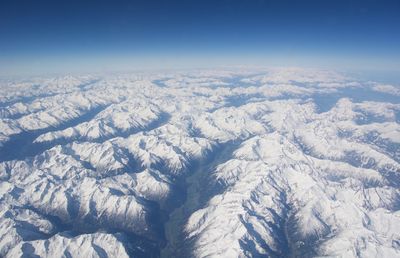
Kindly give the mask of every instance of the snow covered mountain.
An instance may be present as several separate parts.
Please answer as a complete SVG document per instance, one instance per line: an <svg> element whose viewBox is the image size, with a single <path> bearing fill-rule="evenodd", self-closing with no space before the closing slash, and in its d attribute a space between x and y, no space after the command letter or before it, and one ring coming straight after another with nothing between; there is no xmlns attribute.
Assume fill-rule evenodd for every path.
<svg viewBox="0 0 400 258"><path fill-rule="evenodd" d="M292 68L264 69L195 70L182 72L121 74L102 76L71 76L55 78L32 78L28 80L1 80L0 92L0 257L286 257L400 257L400 87L360 80L332 71Z"/></svg>

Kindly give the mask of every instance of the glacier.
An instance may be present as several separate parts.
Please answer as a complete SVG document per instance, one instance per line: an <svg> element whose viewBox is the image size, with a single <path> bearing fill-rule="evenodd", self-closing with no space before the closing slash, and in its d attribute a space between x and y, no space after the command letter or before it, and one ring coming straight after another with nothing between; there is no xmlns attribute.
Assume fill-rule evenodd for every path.
<svg viewBox="0 0 400 258"><path fill-rule="evenodd" d="M237 68L58 76L0 79L0 257L400 257L400 86L365 80L340 72L318 69L294 68Z"/></svg>

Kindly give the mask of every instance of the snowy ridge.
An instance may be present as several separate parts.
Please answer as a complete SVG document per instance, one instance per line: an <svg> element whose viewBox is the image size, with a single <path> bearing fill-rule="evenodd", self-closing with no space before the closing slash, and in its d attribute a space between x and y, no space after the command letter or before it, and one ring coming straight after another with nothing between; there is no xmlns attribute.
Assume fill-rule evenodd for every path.
<svg viewBox="0 0 400 258"><path fill-rule="evenodd" d="M400 103L397 86L356 80L336 72L295 68L253 69L204 70L181 72L50 78L36 78L24 81L6 82L0 89L0 257L20 257L33 254L43 257L156 257L161 256L188 257L309 257L323 256L344 257L400 257Z"/></svg>
<svg viewBox="0 0 400 258"><path fill-rule="evenodd" d="M9 257L18 257L22 256L26 253L30 253L30 255L39 255L42 257L57 257L62 255L68 257L76 257L80 256L89 257L103 257L107 256L114 257L129 257L125 249L125 248L115 236L109 234L99 233L88 235L80 235L76 237L61 236L57 235L49 239L32 241L30 243L20 244L9 252ZM104 243L108 243L108 246L105 246ZM75 248L79 246L79 249Z"/></svg>
<svg viewBox="0 0 400 258"><path fill-rule="evenodd" d="M61 139L77 139L90 141L91 140L98 140L102 138L107 138L124 133L133 132L134 130L145 129L151 124L157 121L161 115L161 111L155 106L143 101L139 102L125 101L118 104L113 104L108 107L96 115L93 119L88 122L85 122L73 127L70 127L62 131L57 131L41 135L34 141L39 142L49 142Z"/></svg>

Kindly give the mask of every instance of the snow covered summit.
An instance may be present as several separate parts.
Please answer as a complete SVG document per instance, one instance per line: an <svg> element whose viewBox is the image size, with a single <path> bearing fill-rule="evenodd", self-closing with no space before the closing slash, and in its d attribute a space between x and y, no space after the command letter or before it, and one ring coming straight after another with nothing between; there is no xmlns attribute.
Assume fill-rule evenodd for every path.
<svg viewBox="0 0 400 258"><path fill-rule="evenodd" d="M398 86L358 80L333 71L293 68L267 69L199 70L182 72L41 78L25 80L2 81L0 87L0 257L13 257L200 257L400 257L400 102Z"/></svg>

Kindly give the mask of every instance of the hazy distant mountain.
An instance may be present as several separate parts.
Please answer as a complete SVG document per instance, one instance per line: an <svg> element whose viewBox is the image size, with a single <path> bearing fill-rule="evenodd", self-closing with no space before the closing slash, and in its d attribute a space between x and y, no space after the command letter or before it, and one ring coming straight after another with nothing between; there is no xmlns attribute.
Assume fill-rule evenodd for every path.
<svg viewBox="0 0 400 258"><path fill-rule="evenodd" d="M166 257L306 257L323 256L346 257L400 257L400 87L362 81L329 71L290 68L286 69L241 69L96 76L85 76L2 81L0 88L0 256L5 257Z"/></svg>

